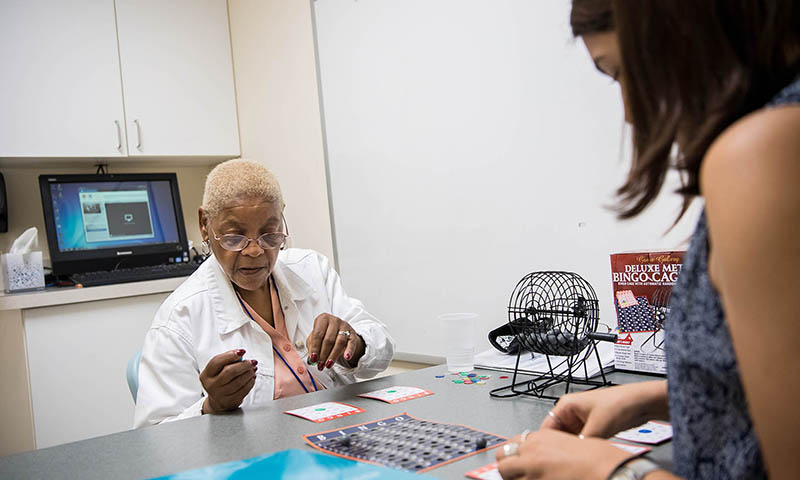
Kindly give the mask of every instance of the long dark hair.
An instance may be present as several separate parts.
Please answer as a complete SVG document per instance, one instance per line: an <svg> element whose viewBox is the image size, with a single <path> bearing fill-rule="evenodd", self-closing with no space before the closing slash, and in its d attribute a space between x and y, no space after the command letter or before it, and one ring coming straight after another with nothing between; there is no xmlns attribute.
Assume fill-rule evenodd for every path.
<svg viewBox="0 0 800 480"><path fill-rule="evenodd" d="M684 198L683 214L693 198L699 194L699 170L707 150L719 134L738 119L761 107L799 74L800 3L795 0L694 0L690 2L643 0L573 0L573 18L576 4L582 8L593 2L610 4L613 12L612 29L616 30L621 50L622 74L626 84L626 101L633 129L634 156L627 180L617 191L620 201L618 211L620 218L629 218L640 214L658 195L671 164L673 143L679 146L674 165L682 173L682 186L678 191Z"/></svg>
<svg viewBox="0 0 800 480"><path fill-rule="evenodd" d="M578 37L588 34L607 32L613 30L613 13L611 0L573 0L570 17L570 23L572 30L573 36Z"/></svg>

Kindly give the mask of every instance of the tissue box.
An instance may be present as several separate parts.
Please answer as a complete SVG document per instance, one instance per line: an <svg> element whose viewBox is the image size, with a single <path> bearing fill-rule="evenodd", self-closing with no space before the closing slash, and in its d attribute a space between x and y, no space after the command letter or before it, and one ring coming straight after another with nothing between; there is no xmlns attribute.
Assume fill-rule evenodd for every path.
<svg viewBox="0 0 800 480"><path fill-rule="evenodd" d="M16 292L26 290L43 289L45 285L41 251L35 251L23 254L2 254L2 270L5 283L5 292Z"/></svg>

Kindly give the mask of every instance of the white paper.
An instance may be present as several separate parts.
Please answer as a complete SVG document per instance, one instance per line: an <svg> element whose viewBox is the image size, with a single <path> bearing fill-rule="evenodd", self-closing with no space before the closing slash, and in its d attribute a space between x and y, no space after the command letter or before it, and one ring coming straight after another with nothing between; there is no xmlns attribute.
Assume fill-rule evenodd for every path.
<svg viewBox="0 0 800 480"><path fill-rule="evenodd" d="M30 227L23 232L20 236L16 238L8 252L12 254L22 254L31 252L38 247L38 231L37 227Z"/></svg>
<svg viewBox="0 0 800 480"><path fill-rule="evenodd" d="M647 452L651 450L651 448L642 446L637 446L626 444L614 442L609 442L614 446L622 450L626 451L635 455L639 455Z"/></svg>
<svg viewBox="0 0 800 480"><path fill-rule="evenodd" d="M668 424L654 421L650 421L642 425L616 434L615 437L623 440L640 443L651 444L658 444L672 438L673 432L672 426Z"/></svg>
<svg viewBox="0 0 800 480"><path fill-rule="evenodd" d="M392 404L423 397L433 394L430 391L414 387L396 386L357 395L360 397L369 398L383 401Z"/></svg>
<svg viewBox="0 0 800 480"><path fill-rule="evenodd" d="M326 402L320 404L287 411L285 413L296 416L318 423L355 414L366 411L360 408L345 404L336 402Z"/></svg>
<svg viewBox="0 0 800 480"><path fill-rule="evenodd" d="M479 368L514 373L517 358L516 354L510 355L504 354L493 348L480 353L475 356L475 367ZM538 374L549 372L547 357L542 354L532 354L526 351L520 356L519 372L525 374ZM613 344L606 342L598 342L597 347L603 367L606 371L614 366L614 353ZM566 373L567 367L564 356L550 356L550 362L556 374ZM586 367L590 378L600 374L600 369L594 352L587 358ZM574 378L585 379L583 365L573 373ZM584 350L580 356L586 355Z"/></svg>

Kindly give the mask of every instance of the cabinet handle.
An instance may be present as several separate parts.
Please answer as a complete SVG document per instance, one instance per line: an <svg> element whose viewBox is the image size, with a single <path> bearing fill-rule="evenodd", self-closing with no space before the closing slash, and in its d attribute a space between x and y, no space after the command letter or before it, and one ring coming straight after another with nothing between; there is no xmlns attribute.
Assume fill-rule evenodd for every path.
<svg viewBox="0 0 800 480"><path fill-rule="evenodd" d="M118 139L118 141L117 149L120 153L122 150L122 141L121 128L119 120L114 120L116 127Z"/></svg>
<svg viewBox="0 0 800 480"><path fill-rule="evenodd" d="M136 126L137 130L137 136L138 142L136 146L137 149L141 151L142 143L142 134L141 127L140 123L138 119L134 119L134 121L133 121Z"/></svg>

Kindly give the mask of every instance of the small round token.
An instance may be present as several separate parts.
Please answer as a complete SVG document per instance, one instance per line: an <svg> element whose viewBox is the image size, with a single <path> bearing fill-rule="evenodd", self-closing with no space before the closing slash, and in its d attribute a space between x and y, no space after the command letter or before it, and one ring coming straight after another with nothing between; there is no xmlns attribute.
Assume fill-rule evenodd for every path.
<svg viewBox="0 0 800 480"><path fill-rule="evenodd" d="M482 385L486 383L484 380L480 380L474 383L477 383L475 384Z"/></svg>
<svg viewBox="0 0 800 480"><path fill-rule="evenodd" d="M468 376L468 373L466 372L459 372L459 375L463 377L464 376Z"/></svg>
<svg viewBox="0 0 800 480"><path fill-rule="evenodd" d="M315 411L323 411L327 409L324 408L316 408Z"/></svg>
<svg viewBox="0 0 800 480"><path fill-rule="evenodd" d="M463 384L465 382L462 380L456 379L452 381L454 382L453 383L459 384Z"/></svg>
<svg viewBox="0 0 800 480"><path fill-rule="evenodd" d="M396 393L396 390L388 390L387 393Z"/></svg>
<svg viewBox="0 0 800 480"><path fill-rule="evenodd" d="M444 378L444 375L436 375L435 378Z"/></svg>
<svg viewBox="0 0 800 480"><path fill-rule="evenodd" d="M471 384L474 383L470 380L466 379L462 382L465 384Z"/></svg>
<svg viewBox="0 0 800 480"><path fill-rule="evenodd" d="M499 377L501 379L508 379L509 377L504 375Z"/></svg>
<svg viewBox="0 0 800 480"><path fill-rule="evenodd" d="M474 373L469 373L467 376L471 378L474 377L475 377L478 375Z"/></svg>

